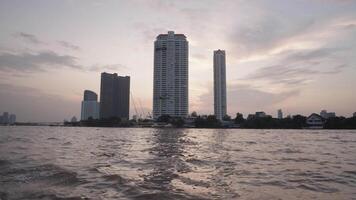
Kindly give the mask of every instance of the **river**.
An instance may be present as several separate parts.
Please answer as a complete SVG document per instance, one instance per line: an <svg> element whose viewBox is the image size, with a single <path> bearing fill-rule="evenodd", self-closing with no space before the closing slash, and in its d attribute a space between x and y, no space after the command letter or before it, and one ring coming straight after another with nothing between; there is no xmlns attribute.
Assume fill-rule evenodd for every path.
<svg viewBox="0 0 356 200"><path fill-rule="evenodd" d="M24 199L28 200L37 199L47 200L52 199L60 200L91 199L107 200L114 199L260 199L264 200L285 199L356 199L356 130L255 130L233 129L181 129L105 128L47 127L0 127L0 200Z"/></svg>

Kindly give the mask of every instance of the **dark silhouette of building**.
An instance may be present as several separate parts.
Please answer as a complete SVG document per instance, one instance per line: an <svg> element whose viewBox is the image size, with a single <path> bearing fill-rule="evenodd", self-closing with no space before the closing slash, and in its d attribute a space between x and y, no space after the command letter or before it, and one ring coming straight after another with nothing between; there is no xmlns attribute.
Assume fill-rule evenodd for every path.
<svg viewBox="0 0 356 200"><path fill-rule="evenodd" d="M84 99L82 100L87 101L97 101L98 97L96 93L92 91L88 90L85 90L84 93Z"/></svg>
<svg viewBox="0 0 356 200"><path fill-rule="evenodd" d="M101 75L101 80L100 103L100 119L109 119L114 117L124 119L129 119L130 89L130 76L119 76L115 73L111 74L104 72Z"/></svg>

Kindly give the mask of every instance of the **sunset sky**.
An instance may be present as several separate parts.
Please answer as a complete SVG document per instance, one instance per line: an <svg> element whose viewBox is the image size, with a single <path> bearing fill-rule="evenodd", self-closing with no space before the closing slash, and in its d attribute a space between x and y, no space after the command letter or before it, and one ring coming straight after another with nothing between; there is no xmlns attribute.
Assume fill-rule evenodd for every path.
<svg viewBox="0 0 356 200"><path fill-rule="evenodd" d="M153 43L157 35L171 30L186 35L189 42L189 112L196 111L200 114L213 114L213 50L222 49L226 50L227 68L227 94L228 112L232 117L239 111L245 115L262 110L274 116L281 107L285 115L301 113L305 115L325 109L335 112L339 115L351 116L356 109L356 0L177 0L9 0L0 0L0 112L6 111L17 114L17 121L61 121L75 116L80 119L80 106L84 90L88 89L100 94L100 73L105 71L131 76L131 91L137 106L141 104L146 113L152 112L153 74ZM131 116L135 113L131 102Z"/></svg>

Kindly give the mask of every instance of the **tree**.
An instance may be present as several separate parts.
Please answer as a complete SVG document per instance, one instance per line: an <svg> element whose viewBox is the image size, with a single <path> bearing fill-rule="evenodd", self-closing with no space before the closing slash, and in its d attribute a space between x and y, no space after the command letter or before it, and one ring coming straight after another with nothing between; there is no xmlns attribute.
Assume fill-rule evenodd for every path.
<svg viewBox="0 0 356 200"><path fill-rule="evenodd" d="M236 124L240 124L244 123L245 119L243 118L243 114L239 113L236 113L236 116L234 120Z"/></svg>
<svg viewBox="0 0 356 200"><path fill-rule="evenodd" d="M200 116L198 116L195 120L195 126L199 128L217 128L221 127L221 124L219 120L213 115L210 115L205 118Z"/></svg>
<svg viewBox="0 0 356 200"><path fill-rule="evenodd" d="M194 111L191 113L191 117L197 117L198 116L196 111Z"/></svg>
<svg viewBox="0 0 356 200"><path fill-rule="evenodd" d="M229 115L225 115L224 117L223 115L223 120L226 121L231 121L231 117Z"/></svg>
<svg viewBox="0 0 356 200"><path fill-rule="evenodd" d="M172 125L175 127L179 127L179 128L184 126L185 122L182 118L178 117L179 118L173 118L171 121Z"/></svg>
<svg viewBox="0 0 356 200"><path fill-rule="evenodd" d="M169 115L161 115L157 120L158 122L162 122L169 123L171 119L171 116Z"/></svg>

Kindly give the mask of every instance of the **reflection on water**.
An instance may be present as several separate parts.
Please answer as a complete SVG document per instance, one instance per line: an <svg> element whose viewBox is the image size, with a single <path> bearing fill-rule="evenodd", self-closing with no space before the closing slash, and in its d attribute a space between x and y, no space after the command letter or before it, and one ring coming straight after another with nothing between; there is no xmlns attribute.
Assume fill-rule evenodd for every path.
<svg viewBox="0 0 356 200"><path fill-rule="evenodd" d="M0 127L0 200L15 199L353 199L356 195L356 131L340 131L274 130L174 129L140 129L37 127Z"/></svg>

